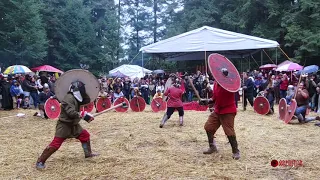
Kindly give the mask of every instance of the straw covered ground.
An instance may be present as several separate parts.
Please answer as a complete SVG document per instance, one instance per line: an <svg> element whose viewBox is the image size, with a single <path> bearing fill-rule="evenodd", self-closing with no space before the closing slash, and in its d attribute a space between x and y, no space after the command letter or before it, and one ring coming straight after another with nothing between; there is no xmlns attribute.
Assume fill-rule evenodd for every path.
<svg viewBox="0 0 320 180"><path fill-rule="evenodd" d="M201 152L207 148L207 138L203 126L210 112L204 112L186 111L185 116L185 126L181 128L178 124L178 116L176 112L163 129L159 129L159 122L164 113L153 113L149 106L145 111L140 113L129 112L125 113L110 112L97 117L90 125L85 122L80 122L91 134L91 138L93 150L100 153L100 156L90 159L85 159L80 143L73 139L65 142L59 150L46 162L47 168L43 171L39 171L34 168L35 162L42 151L53 138L56 122L52 120L44 120L32 116L35 111L17 110L8 112L0 111L0 117L4 117L22 112L27 114L25 118L0 118L0 129L0 179L318 179L320 166L319 146L320 148L319 134L320 128L315 126L311 123L300 125L296 124L288 125L279 120L276 114L271 116L262 116L254 113L251 107L245 112L239 110L236 120L235 127L242 158L237 161L232 159L231 149L221 127L217 133L217 143L220 153L213 155L205 155ZM294 159L303 161L303 167L279 167L273 168L270 164L272 159L283 160L289 160ZM292 121L297 124L297 119Z"/></svg>

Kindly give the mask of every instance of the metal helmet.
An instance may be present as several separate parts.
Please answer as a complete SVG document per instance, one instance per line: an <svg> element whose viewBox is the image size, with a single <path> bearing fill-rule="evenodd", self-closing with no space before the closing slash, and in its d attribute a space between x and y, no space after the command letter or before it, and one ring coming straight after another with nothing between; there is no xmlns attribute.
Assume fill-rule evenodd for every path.
<svg viewBox="0 0 320 180"><path fill-rule="evenodd" d="M70 86L69 91L73 93L74 97L80 102L84 101L83 100L83 94L84 96L86 92L85 88L85 84L80 81L74 81L76 82L72 82Z"/></svg>

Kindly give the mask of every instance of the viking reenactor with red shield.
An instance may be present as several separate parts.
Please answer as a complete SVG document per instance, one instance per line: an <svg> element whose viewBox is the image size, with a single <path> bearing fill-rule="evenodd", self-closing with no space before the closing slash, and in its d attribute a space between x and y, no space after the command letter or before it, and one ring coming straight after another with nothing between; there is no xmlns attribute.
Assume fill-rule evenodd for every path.
<svg viewBox="0 0 320 180"><path fill-rule="evenodd" d="M49 85L46 82L43 86L43 90L44 91L40 92L39 97L39 107L41 118L49 119L48 118L48 117L45 111L45 106L44 108L46 101L50 98L54 98L54 93L50 91Z"/></svg>
<svg viewBox="0 0 320 180"><path fill-rule="evenodd" d="M81 127L79 123L82 118L89 123L94 119L92 115L84 111L80 112L80 106L94 101L98 94L99 88L99 84L97 79L89 72L85 70L80 69L78 70L71 70L65 73L56 81L55 86L55 90L56 96L61 103L61 113L58 121L57 122L55 136L53 140L46 148L38 159L36 163L36 169L44 169L46 160L55 152L59 149L63 142L68 138L76 138L80 140L86 158L92 157L98 155L92 153L91 149L90 138L90 134L86 130Z"/></svg>
<svg viewBox="0 0 320 180"><path fill-rule="evenodd" d="M182 100L183 91L180 88L180 80L173 75L170 75L170 77L167 81L163 98L164 100L168 95L167 107L167 111L164 115L162 119L161 123L159 127L162 128L168 119L170 119L171 115L173 114L175 110L177 110L179 114L179 120L180 126L183 126L183 120L184 112ZM172 87L169 86L172 85Z"/></svg>
<svg viewBox="0 0 320 180"><path fill-rule="evenodd" d="M214 135L220 126L222 125L224 131L228 138L232 148L233 158L238 160L240 157L240 152L238 148L238 145L234 128L234 121L237 111L235 103L235 93L240 89L241 83L240 75L234 65L225 57L219 54L211 54L208 61L210 70L215 80L215 81L212 99L201 99L200 102L206 104L210 102L214 102L214 110L209 116L207 121L204 126L207 134L209 145L209 150L202 152L205 154L210 154L218 152L214 139Z"/></svg>

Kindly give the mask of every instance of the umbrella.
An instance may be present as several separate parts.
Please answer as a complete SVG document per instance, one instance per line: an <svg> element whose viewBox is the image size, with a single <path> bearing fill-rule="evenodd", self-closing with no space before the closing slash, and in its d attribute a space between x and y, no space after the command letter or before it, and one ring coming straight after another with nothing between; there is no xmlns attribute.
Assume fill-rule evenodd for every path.
<svg viewBox="0 0 320 180"><path fill-rule="evenodd" d="M270 69L277 68L277 65L273 64L266 64L259 67L261 69Z"/></svg>
<svg viewBox="0 0 320 180"><path fill-rule="evenodd" d="M315 65L309 65L311 66L307 66L302 69L304 70L300 70L298 73L298 74L302 73L307 74L305 73L310 74L317 72L319 70L319 66Z"/></svg>
<svg viewBox="0 0 320 180"><path fill-rule="evenodd" d="M15 66L11 66L7 68L4 72L4 74L22 74L29 73L33 72L27 67L22 65L13 65Z"/></svg>
<svg viewBox="0 0 320 180"><path fill-rule="evenodd" d="M34 71L38 71L53 72L58 73L62 73L64 72L56 68L49 65L44 65L42 66L37 67L33 68L30 68Z"/></svg>
<svg viewBox="0 0 320 180"><path fill-rule="evenodd" d="M291 71L302 70L303 68L304 67L296 63L291 62L293 63L290 63L278 66L279 67L275 70L278 71Z"/></svg>
<svg viewBox="0 0 320 180"><path fill-rule="evenodd" d="M157 70L154 70L153 73L156 74L161 74L165 73L164 70L159 70L161 69Z"/></svg>

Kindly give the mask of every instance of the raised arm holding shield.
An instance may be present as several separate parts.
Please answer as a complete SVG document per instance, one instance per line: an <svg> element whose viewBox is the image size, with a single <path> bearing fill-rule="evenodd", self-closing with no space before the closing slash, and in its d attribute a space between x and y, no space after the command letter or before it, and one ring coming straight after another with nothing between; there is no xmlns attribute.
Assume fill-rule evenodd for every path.
<svg viewBox="0 0 320 180"><path fill-rule="evenodd" d="M232 148L233 158L238 160L240 157L240 150L239 152L234 127L234 121L237 111L235 103L235 93L239 90L241 85L241 81L239 73L233 64L225 57L219 54L210 54L208 62L209 68L215 80L213 95L212 99L201 99L202 102L214 101L214 111L209 116L207 121L204 126L207 134L209 145L209 150L202 152L205 154L210 154L218 152L214 139L214 135L220 126L221 124L224 131L227 136Z"/></svg>

